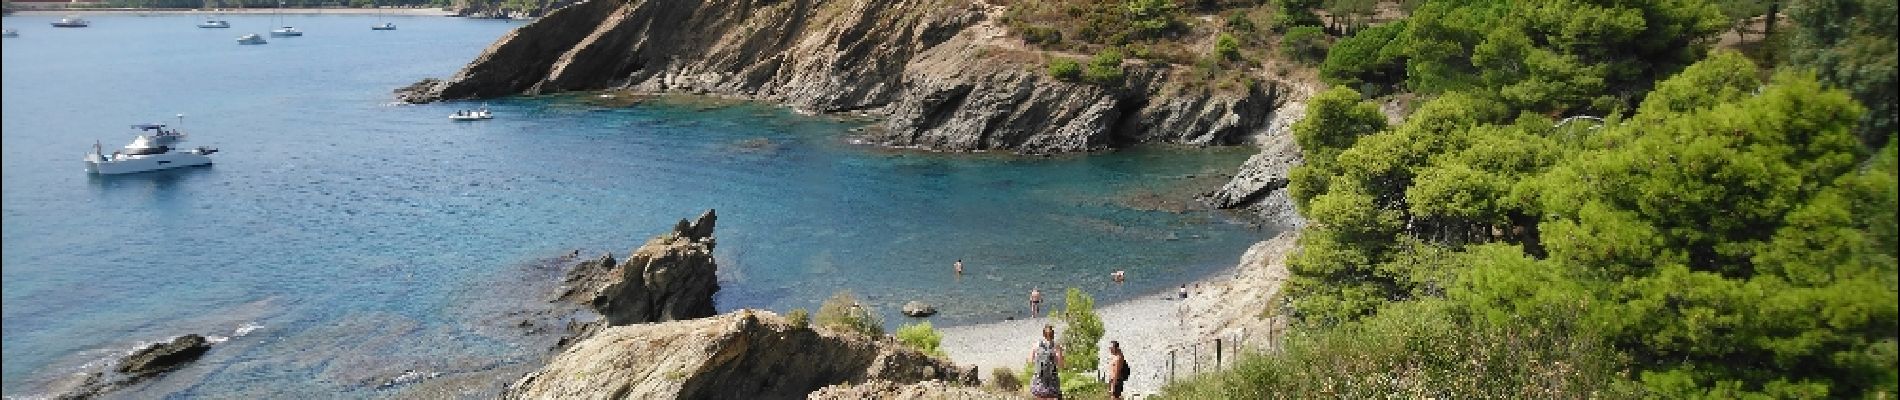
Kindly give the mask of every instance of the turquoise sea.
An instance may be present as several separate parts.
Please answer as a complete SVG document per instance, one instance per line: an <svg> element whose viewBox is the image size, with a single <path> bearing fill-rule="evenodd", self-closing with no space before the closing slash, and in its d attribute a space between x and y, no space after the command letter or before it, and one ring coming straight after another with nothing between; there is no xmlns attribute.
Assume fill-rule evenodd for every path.
<svg viewBox="0 0 1900 400"><path fill-rule="evenodd" d="M589 94L423 105L392 105L390 90L426 77L447 77L517 23L434 17L388 17L400 30L370 31L377 15L282 16L307 35L240 47L237 35L268 32L278 16L230 14L232 29L195 29L199 16L88 15L89 29L51 29L52 16L10 16L0 20L23 36L4 40L0 107L3 161L4 374L4 395L33 396L54 378L168 335L199 333L229 338L200 361L132 394L136 397L375 397L392 376L477 370L541 354L481 328L495 302L524 301L500 288L518 285L524 265L577 250L620 255L681 219L718 209L719 309L813 307L836 290L851 290L899 324L898 306L911 299L936 303L941 326L1019 317L1030 288L1085 287L1103 303L1161 291L1232 265L1248 245L1269 235L1218 212L1156 210L1141 199L1185 197L1185 178L1230 172L1250 154L1246 149L1143 148L1088 156L1031 157L898 151L854 145L847 139L862 122L799 115L775 106L692 99L664 99L635 105L607 104ZM96 139L111 148L127 143L133 123L180 123L194 144L220 147L215 166L133 176L89 177L79 160ZM484 103L496 112L497 120L455 124L446 115ZM1125 288L1106 282L1116 268L1129 271ZM961 257L969 272L959 279L950 273L951 262Z"/></svg>

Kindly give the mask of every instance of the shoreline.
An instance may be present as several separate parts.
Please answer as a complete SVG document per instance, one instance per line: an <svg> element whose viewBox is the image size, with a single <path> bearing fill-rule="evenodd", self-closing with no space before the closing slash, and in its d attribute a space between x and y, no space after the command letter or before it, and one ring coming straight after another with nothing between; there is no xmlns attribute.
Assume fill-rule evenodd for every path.
<svg viewBox="0 0 1900 400"><path fill-rule="evenodd" d="M1176 378L1184 378L1195 370L1208 371L1214 361L1210 343L1217 338L1227 339L1222 348L1262 349L1272 345L1274 333L1284 329L1284 319L1258 319L1259 313L1276 300L1287 275L1285 259L1295 247L1298 231L1287 231L1252 245L1234 266L1190 283L1191 294L1187 300L1176 299L1174 289L1096 307L1106 331L1099 348L1101 360L1107 360L1107 340L1119 341L1132 372L1125 388L1130 397L1154 394L1167 383L1169 351L1177 349ZM1046 317L941 327L942 348L956 364L978 366L986 382L998 366L1020 371L1039 337L1040 326L1052 322ZM1222 363L1232 362L1232 356L1226 356ZM1054 301L1048 307L1060 307ZM1053 298L1064 296L1058 291Z"/></svg>
<svg viewBox="0 0 1900 400"><path fill-rule="evenodd" d="M31 9L14 11L10 16L48 16L83 15L187 15L220 14L241 14L246 15L263 14L308 15L372 15L413 16L454 16L455 12L436 8L391 8L379 9L357 8L314 9L304 8L245 8L241 9Z"/></svg>

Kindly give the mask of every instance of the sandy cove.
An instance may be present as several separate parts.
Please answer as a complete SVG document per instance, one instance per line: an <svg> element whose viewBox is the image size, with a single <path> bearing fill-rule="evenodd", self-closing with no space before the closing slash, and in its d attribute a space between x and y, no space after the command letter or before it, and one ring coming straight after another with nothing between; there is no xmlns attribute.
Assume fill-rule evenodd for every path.
<svg viewBox="0 0 1900 400"><path fill-rule="evenodd" d="M1199 345L1202 370L1211 369L1213 361L1212 342L1218 337L1230 341L1240 337L1248 348L1259 349L1271 344L1272 333L1284 329L1284 319L1265 320L1258 317L1277 296L1287 276L1285 261L1297 240L1297 232L1286 232L1250 247L1234 268L1198 281L1198 286L1185 301L1177 300L1175 290L1152 294L1097 308L1106 328L1101 357L1107 359L1107 340L1119 341L1133 373L1125 388L1130 396L1140 396L1157 392L1167 382L1169 349L1178 349L1176 364L1177 376L1184 377L1196 368L1191 356ZM1021 370L1038 338L1041 326L1051 322L1045 317L1029 319L942 328L942 347L955 363L980 366L982 378L988 381L994 368L1004 367Z"/></svg>

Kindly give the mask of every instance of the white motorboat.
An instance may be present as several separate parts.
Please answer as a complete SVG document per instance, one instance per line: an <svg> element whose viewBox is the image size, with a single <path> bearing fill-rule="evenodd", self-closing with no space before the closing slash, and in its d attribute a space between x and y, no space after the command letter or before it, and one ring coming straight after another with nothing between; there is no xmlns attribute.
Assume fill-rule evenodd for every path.
<svg viewBox="0 0 1900 400"><path fill-rule="evenodd" d="M6 28L8 29L0 30L0 37L4 37L9 38L19 37L18 31L10 28Z"/></svg>
<svg viewBox="0 0 1900 400"><path fill-rule="evenodd" d="M394 24L390 22L386 22L379 25L375 25L370 28L373 30L395 30L396 28Z"/></svg>
<svg viewBox="0 0 1900 400"><path fill-rule="evenodd" d="M291 26L284 26L284 27L273 30L269 33L273 37L300 37L304 33Z"/></svg>
<svg viewBox="0 0 1900 400"><path fill-rule="evenodd" d="M54 27L88 27L90 22L75 15L70 15L50 24Z"/></svg>
<svg viewBox="0 0 1900 400"><path fill-rule="evenodd" d="M462 110L450 115L449 118L455 121L471 121L492 119L493 115L486 107L476 110Z"/></svg>
<svg viewBox="0 0 1900 400"><path fill-rule="evenodd" d="M216 153L218 149L202 146L187 150L178 148L179 142L185 141L185 134L175 129L168 129L162 124L138 124L131 127L148 133L139 135L129 144L110 154L104 154L101 145L96 141L93 151L85 156L86 169L89 173L106 175L134 173L212 164L212 160L208 155Z"/></svg>
<svg viewBox="0 0 1900 400"><path fill-rule="evenodd" d="M207 19L207 20L198 24L197 27L202 28L229 28L230 26L228 21L216 19Z"/></svg>
<svg viewBox="0 0 1900 400"><path fill-rule="evenodd" d="M237 40L238 44L243 45L259 45L268 43L261 35L253 33L240 36Z"/></svg>

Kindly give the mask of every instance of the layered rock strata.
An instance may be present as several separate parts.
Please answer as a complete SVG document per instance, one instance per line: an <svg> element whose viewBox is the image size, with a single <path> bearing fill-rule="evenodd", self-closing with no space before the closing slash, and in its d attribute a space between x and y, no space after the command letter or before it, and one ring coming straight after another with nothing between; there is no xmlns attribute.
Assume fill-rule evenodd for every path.
<svg viewBox="0 0 1900 400"><path fill-rule="evenodd" d="M785 399L800 398L827 386L848 383L857 384L875 380L906 383L930 380L944 380L969 383L976 381L972 373L960 371L953 365L889 341L848 333L821 332L792 325L783 318L766 311L741 310L709 318L611 327L562 351L543 368L512 383L502 397L512 399L579 398Z"/></svg>
<svg viewBox="0 0 1900 400"><path fill-rule="evenodd" d="M654 237L628 255L624 261L616 262L611 255L604 255L595 260L580 263L567 276L567 289L559 299L587 305L602 316L605 323L610 326L700 318L714 315L714 294L719 288L717 281L717 264L712 252L716 243L713 232L716 216L712 209L692 221L682 219L671 231Z"/></svg>
<svg viewBox="0 0 1900 400"><path fill-rule="evenodd" d="M866 139L879 144L956 151L999 150L1035 153L1086 151L1150 142L1214 145L1239 144L1266 126L1285 100L1285 85L1270 83L1218 90L1194 82L1182 68L1137 62L1126 63L1124 81L1104 85L1053 80L1043 70L1048 58L1080 56L1030 50L998 23L1004 9L966 0L698 0L589 0L559 10L503 36L466 67L448 80L421 82L398 91L403 100L413 102L604 89L724 95L782 103L810 113L861 112L885 117L880 129L869 130Z"/></svg>

